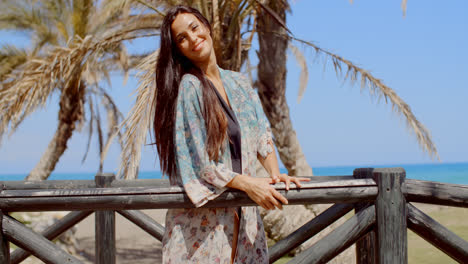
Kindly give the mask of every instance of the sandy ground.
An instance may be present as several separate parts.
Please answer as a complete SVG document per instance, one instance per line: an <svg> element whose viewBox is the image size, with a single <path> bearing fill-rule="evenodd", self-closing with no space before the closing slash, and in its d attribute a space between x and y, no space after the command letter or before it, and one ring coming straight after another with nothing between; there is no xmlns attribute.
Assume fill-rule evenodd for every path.
<svg viewBox="0 0 468 264"><path fill-rule="evenodd" d="M162 243L116 212L116 263L121 264L156 264L161 263L162 259L161 252ZM95 263L95 214L92 214L76 225L76 237L79 247L74 255L76 257L84 263ZM141 210L158 222L164 225L166 210ZM39 264L43 262L35 257L31 256L21 263L26 264Z"/></svg>
<svg viewBox="0 0 468 264"><path fill-rule="evenodd" d="M128 220L117 213L116 216L116 262L124 264L128 263L137 264L150 264L161 263L161 242L156 239ZM95 255L95 228L94 224L95 216L96 215L92 214L77 225L78 228L76 234L78 242L81 248L79 252L78 251L80 258L86 263L94 263ZM151 217L159 223L164 224L166 210L141 210L143 212Z"/></svg>
<svg viewBox="0 0 468 264"><path fill-rule="evenodd" d="M128 220L117 213L116 216L116 244L117 252L116 259L118 264L144 264L149 263L154 264L161 263L161 242L156 239ZM95 216L96 215L92 214L77 225L76 237L80 247L77 252L76 256L85 263L94 263L95 257L95 228L94 224ZM147 214L158 222L164 225L166 210L142 210ZM442 206L423 204L415 204L418 208L426 213L443 210L447 207ZM43 262L33 257L22 263L32 264L41 263Z"/></svg>

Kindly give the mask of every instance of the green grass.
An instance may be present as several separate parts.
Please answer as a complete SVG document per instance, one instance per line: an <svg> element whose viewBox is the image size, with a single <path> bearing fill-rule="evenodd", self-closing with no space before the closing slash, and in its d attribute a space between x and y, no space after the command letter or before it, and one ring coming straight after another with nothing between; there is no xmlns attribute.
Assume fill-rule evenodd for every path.
<svg viewBox="0 0 468 264"><path fill-rule="evenodd" d="M291 260L294 257L289 256L285 256L283 257L278 260L273 263L275 264L284 264Z"/></svg>
<svg viewBox="0 0 468 264"><path fill-rule="evenodd" d="M409 230L408 233L408 255L409 263L413 264L413 263L417 264L421 263L428 264L437 264L444 263L442 264L458 263L435 247L430 244L413 232ZM468 242L468 209L464 208L444 207L444 209L427 213L430 216L435 220Z"/></svg>

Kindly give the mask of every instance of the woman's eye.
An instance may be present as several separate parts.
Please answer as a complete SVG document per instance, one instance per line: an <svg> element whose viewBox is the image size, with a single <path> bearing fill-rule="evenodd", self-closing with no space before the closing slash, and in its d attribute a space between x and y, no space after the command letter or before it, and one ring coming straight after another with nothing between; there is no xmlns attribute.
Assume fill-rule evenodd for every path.
<svg viewBox="0 0 468 264"><path fill-rule="evenodd" d="M195 31L198 27L198 25L196 25L192 27L192 30Z"/></svg>
<svg viewBox="0 0 468 264"><path fill-rule="evenodd" d="M186 37L180 37L178 40L179 43L183 41L185 38Z"/></svg>

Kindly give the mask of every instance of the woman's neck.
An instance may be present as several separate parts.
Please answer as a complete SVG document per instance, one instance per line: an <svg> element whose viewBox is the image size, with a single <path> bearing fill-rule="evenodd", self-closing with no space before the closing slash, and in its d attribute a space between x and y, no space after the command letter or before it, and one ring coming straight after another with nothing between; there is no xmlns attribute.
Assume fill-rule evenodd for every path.
<svg viewBox="0 0 468 264"><path fill-rule="evenodd" d="M207 63L199 64L197 65L202 71L206 76L208 78L211 80L218 80L220 79L220 75L217 64L216 58L213 51L213 53Z"/></svg>
<svg viewBox="0 0 468 264"><path fill-rule="evenodd" d="M207 78L211 80L219 80L220 78L220 74L218 68L219 67L215 64L213 65L211 65L204 70L203 71Z"/></svg>

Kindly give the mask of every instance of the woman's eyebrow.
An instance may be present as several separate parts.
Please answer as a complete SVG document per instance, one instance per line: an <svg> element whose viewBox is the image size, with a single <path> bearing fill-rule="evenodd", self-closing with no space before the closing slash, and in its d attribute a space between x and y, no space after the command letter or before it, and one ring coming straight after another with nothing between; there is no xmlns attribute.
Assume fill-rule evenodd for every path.
<svg viewBox="0 0 468 264"><path fill-rule="evenodd" d="M187 28L191 28L193 24L194 22L195 24L195 21L191 21L188 26ZM179 38L180 35L184 33L185 32L181 32L176 35L176 39Z"/></svg>

